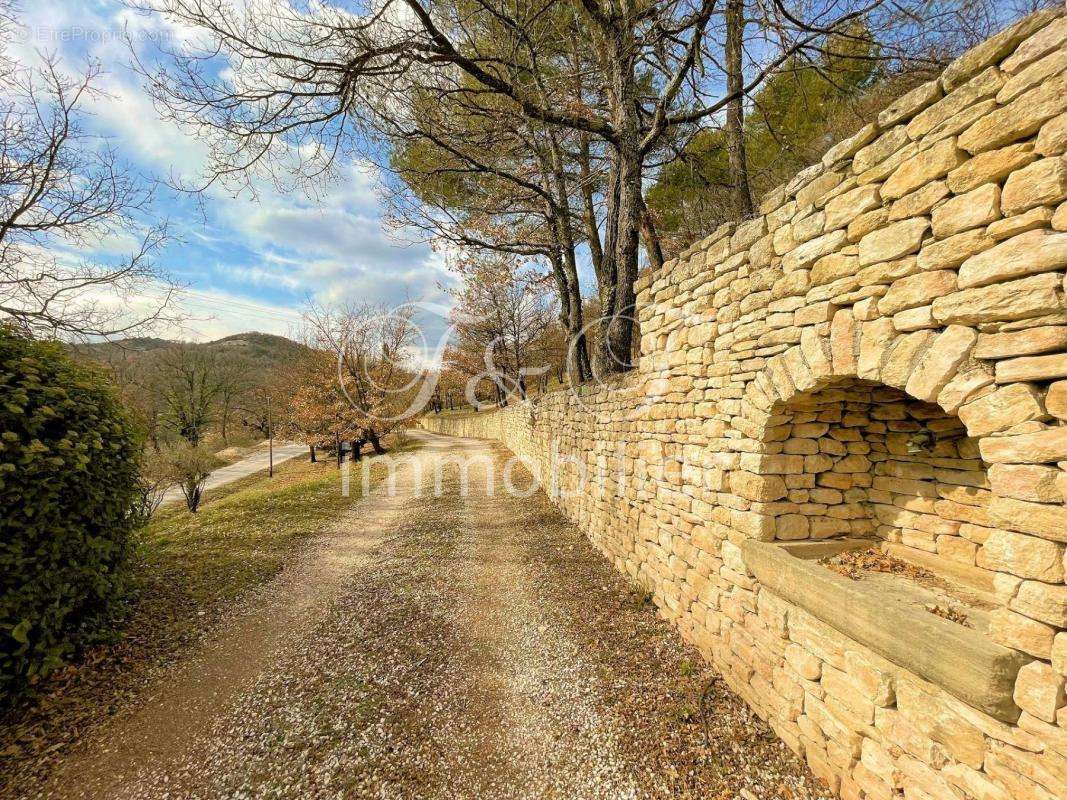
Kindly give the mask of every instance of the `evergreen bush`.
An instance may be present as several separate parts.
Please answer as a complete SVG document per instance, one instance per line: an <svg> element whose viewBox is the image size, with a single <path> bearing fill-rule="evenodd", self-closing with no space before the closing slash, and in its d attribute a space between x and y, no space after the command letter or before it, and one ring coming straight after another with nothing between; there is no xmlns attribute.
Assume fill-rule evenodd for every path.
<svg viewBox="0 0 1067 800"><path fill-rule="evenodd" d="M82 643L99 633L122 586L121 566L127 552L129 535L138 522L138 436L104 374L74 361L59 344L36 341L0 325L0 702L33 685L62 663Z"/></svg>

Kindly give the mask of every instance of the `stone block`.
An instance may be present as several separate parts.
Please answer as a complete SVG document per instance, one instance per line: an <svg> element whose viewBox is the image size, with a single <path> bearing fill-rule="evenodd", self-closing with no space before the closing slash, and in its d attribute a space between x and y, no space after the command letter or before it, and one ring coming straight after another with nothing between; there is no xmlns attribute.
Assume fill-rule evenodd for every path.
<svg viewBox="0 0 1067 800"><path fill-rule="evenodd" d="M1009 603L1011 609L1031 618L1062 629L1067 628L1067 585L1053 585L1038 581L1024 581L1018 588L1016 593Z"/></svg>
<svg viewBox="0 0 1067 800"><path fill-rule="evenodd" d="M923 217L901 221L867 234L859 241L859 262L860 266L895 260L912 253L918 252L924 235L929 228L929 220Z"/></svg>
<svg viewBox="0 0 1067 800"><path fill-rule="evenodd" d="M1000 361L996 365L996 379L998 383L1006 383L1036 380L1049 380L1067 377L1067 353L1056 353L1046 355L1026 356Z"/></svg>
<svg viewBox="0 0 1067 800"><path fill-rule="evenodd" d="M945 180L927 182L919 188L893 202L889 209L889 222L927 214L950 194Z"/></svg>
<svg viewBox="0 0 1067 800"><path fill-rule="evenodd" d="M828 232L845 226L859 215L881 206L881 198L878 185L867 185L858 187L835 197L827 202L824 209L825 215L825 228Z"/></svg>
<svg viewBox="0 0 1067 800"><path fill-rule="evenodd" d="M885 162L891 157L901 152L909 142L909 138L905 126L901 125L888 129L869 144L860 149L855 155L852 164L853 173L862 174Z"/></svg>
<svg viewBox="0 0 1067 800"><path fill-rule="evenodd" d="M876 123L869 123L852 136L830 147L821 159L822 164L829 169L839 161L851 157L860 149L868 144L876 138L880 130Z"/></svg>
<svg viewBox="0 0 1067 800"><path fill-rule="evenodd" d="M936 136L937 131L948 121L979 104L979 101L995 96L1005 82L1005 76L995 67L989 67L961 86L916 115L907 126L907 131L910 138L916 140L925 137Z"/></svg>
<svg viewBox="0 0 1067 800"><path fill-rule="evenodd" d="M932 306L924 305L919 307L899 312L893 316L894 327L901 332L907 332L939 327L932 314Z"/></svg>
<svg viewBox="0 0 1067 800"><path fill-rule="evenodd" d="M916 190L928 183L946 175L967 160L967 154L958 147L955 137L938 142L905 161L897 167L881 187L881 197L885 200L898 198Z"/></svg>
<svg viewBox="0 0 1067 800"><path fill-rule="evenodd" d="M810 681L817 681L821 678L822 661L816 656L797 643L790 643L785 650L784 656L787 663L800 677Z"/></svg>
<svg viewBox="0 0 1067 800"><path fill-rule="evenodd" d="M882 360L890 345L897 335L891 319L880 318L862 324L860 330L859 355L857 361L857 373L858 377L869 380L878 380L880 376L880 368Z"/></svg>
<svg viewBox="0 0 1067 800"><path fill-rule="evenodd" d="M805 361L814 377L821 378L830 376L833 371L828 341L817 333L814 327L806 327L801 335L801 351Z"/></svg>
<svg viewBox="0 0 1067 800"><path fill-rule="evenodd" d="M917 87L893 102L878 115L878 125L884 129L908 120L916 114L937 101L942 97L943 92L938 81L931 81Z"/></svg>
<svg viewBox="0 0 1067 800"><path fill-rule="evenodd" d="M967 51L952 62L942 74L940 81L946 92L950 91L963 84L980 71L991 65L995 64L1011 54L1020 43L1055 20L1058 15L1057 9L1048 9L1027 16Z"/></svg>
<svg viewBox="0 0 1067 800"><path fill-rule="evenodd" d="M998 244L990 249L967 259L959 269L959 288L964 289L987 285L1043 272L1050 272L1067 267L1067 233L1055 233L1039 230L1026 232Z"/></svg>
<svg viewBox="0 0 1067 800"><path fill-rule="evenodd" d="M990 487L997 495L1040 503L1061 503L1067 500L1057 486L1057 480L1063 472L1057 468L1038 465L1021 465L995 464L989 468Z"/></svg>
<svg viewBox="0 0 1067 800"><path fill-rule="evenodd" d="M816 206L821 207L823 198L843 181L844 175L840 172L826 171L814 179L796 193L796 201L799 209L803 209L810 206Z"/></svg>
<svg viewBox="0 0 1067 800"><path fill-rule="evenodd" d="M984 438L980 443L981 457L989 463L1024 464L1041 464L1062 461L1067 461L1067 426L1061 426L1032 433Z"/></svg>
<svg viewBox="0 0 1067 800"><path fill-rule="evenodd" d="M1001 199L1002 214L1009 215L1018 214L1036 206L1054 206L1067 197L1067 161L1060 155L1039 160L1011 174L1005 183Z"/></svg>
<svg viewBox="0 0 1067 800"><path fill-rule="evenodd" d="M820 258L839 249L845 243L847 236L846 232L842 230L837 230L818 237L795 247L783 256L783 268L788 271L807 268Z"/></svg>
<svg viewBox="0 0 1067 800"><path fill-rule="evenodd" d="M903 278L892 283L888 292L878 301L878 309L881 314L890 316L898 312L930 304L933 299L952 293L957 287L957 276L955 272L948 270L921 272L921 273Z"/></svg>
<svg viewBox="0 0 1067 800"><path fill-rule="evenodd" d="M739 224L731 239L730 246L731 252L735 253L749 249L765 234L767 229L765 216L759 216L755 218Z"/></svg>
<svg viewBox="0 0 1067 800"><path fill-rule="evenodd" d="M1060 275L1047 273L999 284L962 290L934 300L932 312L935 319L945 324L975 325L990 322L1020 320L1061 312L1063 295Z"/></svg>
<svg viewBox="0 0 1067 800"><path fill-rule="evenodd" d="M947 413L955 413L963 403L976 396L986 387L994 383L994 379L991 372L982 367L975 365L968 369L962 370L945 387L938 396L937 402Z"/></svg>
<svg viewBox="0 0 1067 800"><path fill-rule="evenodd" d="M1003 105L1010 102L1023 93L1067 69L1067 50L1052 53L1045 57L1032 63L1006 80L996 95L997 102Z"/></svg>
<svg viewBox="0 0 1067 800"><path fill-rule="evenodd" d="M951 325L937 337L918 363L905 388L908 394L919 399L933 402L944 387L955 375L959 367L969 355L977 339L977 334L972 328L956 325Z"/></svg>
<svg viewBox="0 0 1067 800"><path fill-rule="evenodd" d="M1015 171L1036 160L1037 156L1031 143L1020 143L976 155L951 172L946 179L949 187L954 194L963 194L987 183L998 183Z"/></svg>
<svg viewBox="0 0 1067 800"><path fill-rule="evenodd" d="M927 331L918 332L898 337L889 351L880 370L880 380L886 384L898 388L904 388L918 360L927 349L937 334Z"/></svg>
<svg viewBox="0 0 1067 800"><path fill-rule="evenodd" d="M1064 676L1058 674L1046 663L1037 661L1023 667L1019 673L1014 694L1015 701L1023 710L1046 722L1056 723L1056 712L1067 703L1064 690Z"/></svg>
<svg viewBox="0 0 1067 800"><path fill-rule="evenodd" d="M986 228L986 235L998 241L1012 237L1031 230L1049 228L1053 215L1053 210L1042 206L1017 215L995 221Z"/></svg>
<svg viewBox="0 0 1067 800"><path fill-rule="evenodd" d="M983 773L964 764L954 763L945 766L942 770L943 776L954 786L963 791L966 797L975 800L1013 800L1011 795L1008 791L992 781Z"/></svg>
<svg viewBox="0 0 1067 800"><path fill-rule="evenodd" d="M1046 409L1050 415L1062 420L1067 420L1067 381L1056 381L1049 386L1045 399Z"/></svg>
<svg viewBox="0 0 1067 800"><path fill-rule="evenodd" d="M1025 383L1016 383L998 389L961 406L957 413L967 427L970 436L982 436L1005 430L1022 422L1044 418L1046 416L1041 392L1033 385Z"/></svg>
<svg viewBox="0 0 1067 800"><path fill-rule="evenodd" d="M920 269L927 270L949 269L957 267L969 258L994 246L997 242L982 229L972 229L941 240L927 241L923 246L917 258L917 264Z"/></svg>
<svg viewBox="0 0 1067 800"><path fill-rule="evenodd" d="M851 243L857 243L869 233L885 225L888 221L889 210L885 208L879 208L860 215L847 225L847 241Z"/></svg>
<svg viewBox="0 0 1067 800"><path fill-rule="evenodd" d="M1037 537L1001 530L994 530L987 538L979 553L978 565L988 569L1005 571L1019 577L1054 583L1064 581L1063 545Z"/></svg>
<svg viewBox="0 0 1067 800"><path fill-rule="evenodd" d="M991 521L999 527L1031 534L1057 542L1067 543L1067 507L1060 504L1047 505L1005 497L993 497L990 503L989 512Z"/></svg>
<svg viewBox="0 0 1067 800"><path fill-rule="evenodd" d="M1031 35L1017 46L1011 54L1004 59L1001 68L1008 74L1016 73L1048 53L1062 49L1067 42L1067 18L1060 17Z"/></svg>
<svg viewBox="0 0 1067 800"><path fill-rule="evenodd" d="M1006 609L998 609L990 616L989 635L992 640L1006 646L1038 658L1048 659L1051 655L1053 643L1056 632L1055 628Z"/></svg>
<svg viewBox="0 0 1067 800"><path fill-rule="evenodd" d="M830 338L831 354L834 373L841 375L855 374L857 367L856 342L857 326L852 312L846 308L836 312L831 323Z"/></svg>
<svg viewBox="0 0 1067 800"><path fill-rule="evenodd" d="M1036 153L1045 156L1051 156L1060 155L1067 151L1067 114L1061 114L1042 125L1034 148Z"/></svg>
<svg viewBox="0 0 1067 800"><path fill-rule="evenodd" d="M934 235L939 239L970 229L987 225L1000 218L1000 187L996 184L986 184L965 194L957 196L933 210L931 220Z"/></svg>
<svg viewBox="0 0 1067 800"><path fill-rule="evenodd" d="M1067 326L1040 326L1020 331L980 334L973 353L974 357L984 359L998 359L1038 354L1067 349Z"/></svg>
<svg viewBox="0 0 1067 800"><path fill-rule="evenodd" d="M1036 133L1045 122L1067 109L1067 78L1061 73L1024 93L1008 104L980 119L957 138L959 147L973 154L983 153L1018 141Z"/></svg>
<svg viewBox="0 0 1067 800"><path fill-rule="evenodd" d="M850 650L845 653L845 670L852 678L863 694L877 706L886 707L893 705L895 701L895 669L892 665L872 655L868 655L854 650Z"/></svg>
<svg viewBox="0 0 1067 800"><path fill-rule="evenodd" d="M758 475L742 470L737 470L730 473L729 482L731 490L740 496L753 501L770 502L784 498L788 493L785 483L780 477L773 475Z"/></svg>

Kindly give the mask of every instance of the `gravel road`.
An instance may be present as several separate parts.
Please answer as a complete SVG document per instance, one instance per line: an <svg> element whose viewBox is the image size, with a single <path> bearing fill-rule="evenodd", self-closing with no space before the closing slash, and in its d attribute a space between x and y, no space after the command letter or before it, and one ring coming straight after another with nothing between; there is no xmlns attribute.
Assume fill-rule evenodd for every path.
<svg viewBox="0 0 1067 800"><path fill-rule="evenodd" d="M486 471L499 478L506 452L485 443L416 432L423 444L399 471L394 493L384 481L334 530L328 531L259 595L236 609L229 623L170 673L137 709L117 715L67 760L37 796L64 798L473 798L709 798L713 800L828 797L808 771L701 661L541 494L525 499L486 492ZM469 463L470 492L460 492L459 460ZM442 492L434 498L434 467L444 460Z"/></svg>

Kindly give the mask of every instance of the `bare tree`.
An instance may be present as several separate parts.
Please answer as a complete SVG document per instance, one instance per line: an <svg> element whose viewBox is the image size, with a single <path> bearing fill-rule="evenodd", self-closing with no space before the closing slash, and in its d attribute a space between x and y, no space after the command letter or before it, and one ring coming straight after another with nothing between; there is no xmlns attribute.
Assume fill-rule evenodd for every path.
<svg viewBox="0 0 1067 800"><path fill-rule="evenodd" d="M553 365L535 362L537 346L551 323L551 310L537 286L537 276L512 259L498 257L465 259L456 267L463 280L462 286L452 291L457 303L452 312L454 339L445 358L446 365L472 377L482 377L494 385L498 404L503 404L507 396L516 393L525 399L528 378L551 372Z"/></svg>
<svg viewBox="0 0 1067 800"><path fill-rule="evenodd" d="M224 353L217 360L218 391L217 395L219 430L219 434L224 444L228 443L228 438L234 413L240 410L242 403L256 388L251 366L246 360Z"/></svg>
<svg viewBox="0 0 1067 800"><path fill-rule="evenodd" d="M0 313L34 334L78 339L130 335L176 317L171 303L176 287L154 264L152 258L168 237L165 223L141 225L137 218L147 209L151 194L128 166L121 163L107 142L84 131L85 108L101 95L95 86L100 73L99 64L90 64L81 75L72 78L63 72L55 57L41 56L41 66L32 68L7 60L0 72ZM110 263L88 259L81 255L109 238L132 240L129 255Z"/></svg>
<svg viewBox="0 0 1067 800"><path fill-rule="evenodd" d="M238 11L223 0L141 0L144 6L204 33L207 45L178 50L167 69L146 71L149 88L165 114L194 128L213 148L213 179L243 178L258 168L278 177L283 168L304 181L323 175L337 160L359 150L363 136L409 112L404 100L418 93L430 105L461 97L488 121L497 109L563 135L584 138L599 169L598 204L587 217L598 229L596 268L602 319L596 365L599 373L627 370L631 364L634 296L642 229L653 236L642 193L645 174L669 143L714 120L788 61L817 55L825 38L862 18L873 35L894 24L894 35L880 42L881 56L906 55L917 38L927 39L938 30L931 20L943 13L942 5L912 0L883 4L882 0L845 0L795 7L777 0L758 3L741 83L724 92L720 32L723 10L717 0L663 0L639 3L622 0L484 0L474 3L385 0L353 8L330 5L294 6L251 0ZM229 71L215 68L219 53L229 59ZM559 45L569 38L581 44L574 49Z"/></svg>
<svg viewBox="0 0 1067 800"><path fill-rule="evenodd" d="M220 366L218 354L210 349L182 343L164 351L155 363L156 370L155 379L156 390L163 403L162 425L186 441L195 449L201 444L218 413L218 401L227 384L227 376Z"/></svg>

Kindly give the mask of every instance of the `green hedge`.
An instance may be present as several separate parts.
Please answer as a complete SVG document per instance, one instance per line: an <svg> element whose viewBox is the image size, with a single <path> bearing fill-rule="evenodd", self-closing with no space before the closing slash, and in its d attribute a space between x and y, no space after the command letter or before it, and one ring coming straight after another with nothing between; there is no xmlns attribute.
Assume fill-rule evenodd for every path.
<svg viewBox="0 0 1067 800"><path fill-rule="evenodd" d="M104 375L72 360L59 344L37 342L0 325L0 701L7 700L45 676L99 628L122 585L120 567L126 554L129 535L137 520L133 510L137 495L137 435Z"/></svg>

